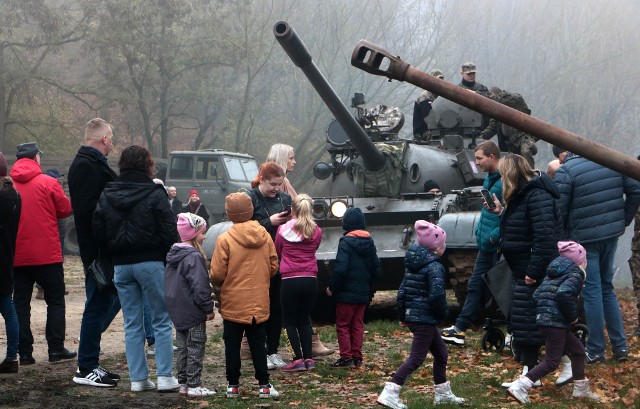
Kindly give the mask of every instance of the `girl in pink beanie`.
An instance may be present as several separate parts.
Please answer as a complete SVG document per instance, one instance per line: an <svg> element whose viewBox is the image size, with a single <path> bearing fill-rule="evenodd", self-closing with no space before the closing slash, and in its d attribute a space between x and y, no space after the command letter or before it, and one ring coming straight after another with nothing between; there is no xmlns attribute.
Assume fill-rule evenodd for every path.
<svg viewBox="0 0 640 409"><path fill-rule="evenodd" d="M551 262L547 268L545 278L533 295L537 303L536 323L539 331L545 338L545 348L546 354L543 361L513 382L508 390L509 394L522 403L529 403L528 392L535 382L558 368L562 357L566 355L571 359L572 377L569 381L575 381L572 397L577 398L583 398L594 401L600 401L600 396L590 391L589 381L585 376L585 347L571 330L572 325L578 324L578 297L582 289L586 274L586 252L583 246L573 241L559 241L558 246L559 256Z"/></svg>

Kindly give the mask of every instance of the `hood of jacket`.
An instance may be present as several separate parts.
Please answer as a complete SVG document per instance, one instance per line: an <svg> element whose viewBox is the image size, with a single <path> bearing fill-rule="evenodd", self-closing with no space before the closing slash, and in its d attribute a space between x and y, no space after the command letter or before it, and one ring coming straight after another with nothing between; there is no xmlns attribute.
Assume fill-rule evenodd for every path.
<svg viewBox="0 0 640 409"><path fill-rule="evenodd" d="M347 233L343 236L343 239L348 246L358 255L364 257L368 257L370 254L370 249L374 244L373 240L370 235L370 233L364 230L354 230Z"/></svg>
<svg viewBox="0 0 640 409"><path fill-rule="evenodd" d="M405 256L405 268L411 271L418 271L425 267L428 264L440 258L437 255L431 251L417 244L412 246L407 250L407 254Z"/></svg>
<svg viewBox="0 0 640 409"><path fill-rule="evenodd" d="M156 189L164 189L161 185L154 183L150 177L142 172L134 171L123 171L116 181L107 184L103 192L105 197L111 206L121 212L127 212L142 202Z"/></svg>
<svg viewBox="0 0 640 409"><path fill-rule="evenodd" d="M547 270L547 274L550 279L553 279L569 274L569 272L577 268L581 273L583 281L586 277L586 273L578 266L571 260L567 257L559 256L551 262Z"/></svg>
<svg viewBox="0 0 640 409"><path fill-rule="evenodd" d="M543 189L547 191L556 199L560 199L560 192L558 188L552 179L544 172L536 171L536 175L525 184L521 191L522 193L535 188L539 188Z"/></svg>
<svg viewBox="0 0 640 409"><path fill-rule="evenodd" d="M177 269L178 265L182 262L183 259L194 252L198 251L192 246L180 243L175 243L171 248L167 256L166 260L168 265L172 266Z"/></svg>
<svg viewBox="0 0 640 409"><path fill-rule="evenodd" d="M267 231L255 220L250 220L250 221L239 223L234 223L231 228L227 231L230 237L241 246L247 248L258 248L264 245L271 237Z"/></svg>
<svg viewBox="0 0 640 409"><path fill-rule="evenodd" d="M302 235L294 230L294 227L296 223L296 219L293 219L284 224L285 225L280 226L278 230L283 239L289 242L300 242L306 239Z"/></svg>
<svg viewBox="0 0 640 409"><path fill-rule="evenodd" d="M22 158L15 162L11 169L10 174L12 180L19 183L26 183L38 175L42 174L42 170L39 164L35 160L27 158Z"/></svg>

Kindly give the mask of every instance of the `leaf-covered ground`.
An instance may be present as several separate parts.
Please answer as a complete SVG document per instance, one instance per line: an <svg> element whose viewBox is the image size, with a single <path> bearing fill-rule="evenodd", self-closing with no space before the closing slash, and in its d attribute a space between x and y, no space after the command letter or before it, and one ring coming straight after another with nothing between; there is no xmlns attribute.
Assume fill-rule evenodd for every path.
<svg viewBox="0 0 640 409"><path fill-rule="evenodd" d="M121 327L122 323L120 316L107 336L101 361L102 365L123 375L123 379L114 390L76 386L71 380L76 362L50 364L41 358L36 365L21 368L19 374L0 374L0 407L31 408L131 408L135 407L166 408L196 408L219 407L237 408L258 407L325 408L355 408L376 407L375 401L384 383L408 355L412 334L390 321L367 322L365 340L365 368L360 370L333 369L329 366L338 356L334 355L318 360L317 369L311 372L287 373L271 371L273 383L283 396L277 401L259 399L250 361L243 361L242 394L241 399L233 400L222 397L226 383L224 372L224 350L219 320L208 328L209 337L203 374L203 385L218 390L218 395L208 399L186 399L173 394L162 394L154 392L130 393ZM481 347L482 328L467 332L467 345L463 347L449 346L448 377L456 394L468 399L468 407L503 408L520 406L500 386L501 382L513 380L521 369L507 350L500 353L483 351ZM640 392L637 387L640 370L639 342L637 338L629 338L630 362L620 364L609 359L606 363L587 367L587 376L591 379L593 387L603 398L603 404L588 404L571 398L572 386L554 387L555 375L543 379L543 387L531 391L531 408L588 407L640 408ZM411 377L403 389L401 396L410 408L433 407L433 391L431 369L432 360L429 355L424 366ZM68 288L72 293L67 301L67 343L76 338L83 297L82 281L76 258L70 257L65 264ZM632 292L625 290L619 292L627 333L635 329L637 313ZM43 303L33 300L32 327L44 324ZM331 347L337 347L334 327L319 327L322 340ZM36 348L46 348L45 338L36 336ZM0 330L0 349L5 346L4 326ZM150 359L152 374L154 361ZM69 302L80 304L73 307Z"/></svg>

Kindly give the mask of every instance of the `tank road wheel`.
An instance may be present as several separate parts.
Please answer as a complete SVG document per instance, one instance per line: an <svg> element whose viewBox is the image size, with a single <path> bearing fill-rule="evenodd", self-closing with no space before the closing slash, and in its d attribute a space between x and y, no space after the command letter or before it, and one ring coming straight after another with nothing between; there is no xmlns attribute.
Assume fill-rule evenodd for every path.
<svg viewBox="0 0 640 409"><path fill-rule="evenodd" d="M505 343L505 337L504 333L500 329L494 328L490 328L484 331L481 341L481 344L484 351L491 351L500 352L504 349Z"/></svg>
<svg viewBox="0 0 640 409"><path fill-rule="evenodd" d="M445 263L448 268L448 275L450 283L460 307L462 307L466 298L467 292L467 285L473 271L473 269L477 255L477 249L450 249L445 254Z"/></svg>
<svg viewBox="0 0 640 409"><path fill-rule="evenodd" d="M78 256L80 253L79 246L77 238L76 230L73 216L69 216L64 223L65 228L64 247L64 253L70 255Z"/></svg>

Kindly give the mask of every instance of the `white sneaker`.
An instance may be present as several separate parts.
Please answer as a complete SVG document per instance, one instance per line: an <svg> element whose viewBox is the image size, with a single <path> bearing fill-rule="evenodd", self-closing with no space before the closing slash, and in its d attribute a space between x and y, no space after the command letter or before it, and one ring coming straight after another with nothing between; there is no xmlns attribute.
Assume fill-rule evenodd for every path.
<svg viewBox="0 0 640 409"><path fill-rule="evenodd" d="M146 351L146 354L150 356L154 356L155 354L155 346L149 346Z"/></svg>
<svg viewBox="0 0 640 409"><path fill-rule="evenodd" d="M267 366L268 370L278 369L277 368L277 366L273 363L271 359L271 355L267 355Z"/></svg>
<svg viewBox="0 0 640 409"><path fill-rule="evenodd" d="M200 387L192 388L188 388L187 396L191 398L200 397L205 397L212 396L216 394L215 390L209 390L205 387L199 386Z"/></svg>
<svg viewBox="0 0 640 409"><path fill-rule="evenodd" d="M268 356L268 361L270 360L273 365L277 368L282 368L288 364L283 360L279 354L273 354Z"/></svg>
<svg viewBox="0 0 640 409"><path fill-rule="evenodd" d="M280 395L280 394L275 388L272 384L268 384L264 385L260 385L259 390L259 398L268 398L277 399Z"/></svg>
<svg viewBox="0 0 640 409"><path fill-rule="evenodd" d="M132 381L131 384L131 391L134 392L140 392L150 390L152 390L156 388L156 386L151 380L147 379L140 381Z"/></svg>
<svg viewBox="0 0 640 409"><path fill-rule="evenodd" d="M180 384L176 378L172 376L158 376L157 383L158 383L157 388L159 392L169 392L180 388Z"/></svg>

